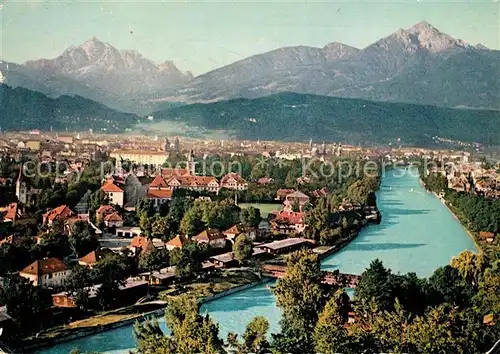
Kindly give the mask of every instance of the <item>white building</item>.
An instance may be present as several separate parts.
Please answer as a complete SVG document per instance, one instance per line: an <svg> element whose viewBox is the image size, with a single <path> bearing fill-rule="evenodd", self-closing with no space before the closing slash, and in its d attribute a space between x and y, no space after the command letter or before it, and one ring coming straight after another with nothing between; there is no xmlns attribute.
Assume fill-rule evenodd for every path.
<svg viewBox="0 0 500 354"><path fill-rule="evenodd" d="M35 261L19 272L19 275L32 281L34 286L51 287L56 288L63 287L71 273L71 270L65 265L63 261L57 258L51 257Z"/></svg>
<svg viewBox="0 0 500 354"><path fill-rule="evenodd" d="M135 163L139 165L151 165L158 166L163 165L169 155L162 151L135 150L116 150L111 153L110 157L116 159L116 168L121 170L121 160L128 160Z"/></svg>
<svg viewBox="0 0 500 354"><path fill-rule="evenodd" d="M248 188L248 182L242 178L239 174L233 173L229 173L224 176L221 180L220 186L223 188L239 190L247 190Z"/></svg>
<svg viewBox="0 0 500 354"><path fill-rule="evenodd" d="M109 203L113 205L118 205L123 208L124 202L124 192L122 188L121 188L115 184L110 180L108 180L101 188L102 191L105 192L109 200Z"/></svg>

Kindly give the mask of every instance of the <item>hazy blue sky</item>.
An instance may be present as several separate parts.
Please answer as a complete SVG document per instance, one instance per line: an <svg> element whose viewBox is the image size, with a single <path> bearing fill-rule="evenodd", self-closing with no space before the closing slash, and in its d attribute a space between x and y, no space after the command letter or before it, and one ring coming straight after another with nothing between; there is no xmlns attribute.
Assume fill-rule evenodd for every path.
<svg viewBox="0 0 500 354"><path fill-rule="evenodd" d="M495 0L489 1L454 2L442 0L436 2L422 1L390 1L309 2L205 1L167 1L163 2L121 1L90 1L80 2L31 0L27 1L0 0L3 4L0 13L0 28L1 32L0 57L5 61L22 62L31 59L55 57L70 45L78 45L93 35L120 49L135 49L148 58L158 63L167 60L173 60L181 70L190 70L197 75L248 56L284 46L299 45L321 46L336 41L361 48L401 28L407 28L425 19L441 31L474 44L480 42L491 48L500 49L499 30L499 2Z"/></svg>

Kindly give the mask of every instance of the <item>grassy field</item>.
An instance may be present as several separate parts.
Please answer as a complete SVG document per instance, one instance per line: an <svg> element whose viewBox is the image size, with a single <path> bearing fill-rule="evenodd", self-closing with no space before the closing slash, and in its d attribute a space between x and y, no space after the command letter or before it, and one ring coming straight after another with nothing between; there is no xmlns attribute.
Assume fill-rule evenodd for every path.
<svg viewBox="0 0 500 354"><path fill-rule="evenodd" d="M260 209L261 214L262 218L266 219L269 213L270 213L275 210L279 210L282 208L282 204L263 203L238 203L239 208L247 208L252 207Z"/></svg>
<svg viewBox="0 0 500 354"><path fill-rule="evenodd" d="M183 286L182 290L178 289L175 285L170 286L167 290L160 292L159 297L162 300L168 300L169 297L173 296L177 296L181 294L188 294L194 296L199 299L225 291L235 287L248 284L259 281L260 279L253 271L244 271L240 270L238 271L224 270L220 275L212 276L208 279L203 281L199 279L197 282L189 284Z"/></svg>

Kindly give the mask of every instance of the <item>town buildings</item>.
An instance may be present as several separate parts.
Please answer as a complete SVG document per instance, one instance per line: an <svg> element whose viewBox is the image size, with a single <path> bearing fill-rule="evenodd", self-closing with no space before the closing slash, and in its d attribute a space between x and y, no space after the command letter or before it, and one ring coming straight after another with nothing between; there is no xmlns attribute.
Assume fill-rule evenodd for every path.
<svg viewBox="0 0 500 354"><path fill-rule="evenodd" d="M119 227L123 226L123 222L124 224L122 217L116 212L109 214L104 217L104 223L106 227L110 228L115 227Z"/></svg>
<svg viewBox="0 0 500 354"><path fill-rule="evenodd" d="M233 189L238 190L247 190L248 188L248 182L243 179L239 174L235 173L229 173L222 177L220 184L221 188Z"/></svg>
<svg viewBox="0 0 500 354"><path fill-rule="evenodd" d="M122 184L112 179L108 179L103 185L100 189L105 193L109 200L110 204L117 205L121 207L125 206L124 205L124 192L123 188L124 187L118 186Z"/></svg>
<svg viewBox="0 0 500 354"><path fill-rule="evenodd" d="M38 286L56 288L64 287L67 279L71 273L71 271L61 259L50 257L35 261L20 271L19 275L28 279L33 282L33 285Z"/></svg>
<svg viewBox="0 0 500 354"><path fill-rule="evenodd" d="M153 201L153 205L157 208L162 204L171 199L173 190L165 181L161 175L156 175L152 182L150 184L147 191L147 198Z"/></svg>
<svg viewBox="0 0 500 354"><path fill-rule="evenodd" d="M249 227L243 227L242 225L236 224L238 225L234 225L230 228L223 232L223 233L226 237L226 238L232 242L234 242L236 238L240 235L244 235L250 239L252 241L256 240L257 238L257 231L255 228Z"/></svg>
<svg viewBox="0 0 500 354"><path fill-rule="evenodd" d="M271 228L273 232L286 235L292 233L300 233L304 231L307 226L305 222L305 216L303 212L297 212L281 210L274 213L275 218L271 219Z"/></svg>
<svg viewBox="0 0 500 354"><path fill-rule="evenodd" d="M106 248L100 248L100 249L92 251L84 256L80 258L79 257L78 263L83 266L87 266L91 268L93 267L95 263L102 259L107 255L111 253L112 253L112 251Z"/></svg>
<svg viewBox="0 0 500 354"><path fill-rule="evenodd" d="M168 180L167 183L170 188L175 189L179 188L197 191L206 191L216 193L218 193L221 187L219 183L215 177L207 176L193 176L183 176L173 177Z"/></svg>
<svg viewBox="0 0 500 354"><path fill-rule="evenodd" d="M226 237L221 231L214 229L207 229L192 238L193 240L199 244L204 243L209 245L215 248L220 248L225 247L226 243Z"/></svg>
<svg viewBox="0 0 500 354"><path fill-rule="evenodd" d="M75 214L69 207L65 205L62 205L58 207L51 210L44 214L43 215L43 224L45 225L49 225L49 226L54 224L54 222L59 221L63 222L67 219L75 215Z"/></svg>
<svg viewBox="0 0 500 354"><path fill-rule="evenodd" d="M309 203L310 199L310 197L303 193L299 191L294 191L293 193L289 194L286 195L284 202L284 210L286 211L302 211L305 205ZM297 210L294 210L294 208L297 208Z"/></svg>
<svg viewBox="0 0 500 354"><path fill-rule="evenodd" d="M118 149L110 152L110 157L116 159L116 166L117 170L121 170L123 166L122 165L124 161L128 161L134 163L138 165L152 165L156 167L163 165L168 156L168 155L165 151L145 150L129 149L131 150L122 149Z"/></svg>
<svg viewBox="0 0 500 354"><path fill-rule="evenodd" d="M172 249L179 248L183 248L189 241L189 240L186 236L182 235L178 235L166 243L166 246L167 250L171 251Z"/></svg>

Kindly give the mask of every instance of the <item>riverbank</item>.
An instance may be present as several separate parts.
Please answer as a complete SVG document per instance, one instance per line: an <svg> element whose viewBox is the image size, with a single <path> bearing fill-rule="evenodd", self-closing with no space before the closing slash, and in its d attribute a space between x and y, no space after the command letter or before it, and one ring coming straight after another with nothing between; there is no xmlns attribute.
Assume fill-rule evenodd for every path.
<svg viewBox="0 0 500 354"><path fill-rule="evenodd" d="M33 337L23 340L28 342L13 348L18 352L32 352L37 349L49 347L62 343L69 342L73 340L94 335L133 324L133 323L155 317L159 317L164 315L166 303L155 302L162 308L138 314L121 316L109 314L99 315L70 324L66 326L47 333L41 336ZM274 279L265 277L257 281L246 284L237 285L215 294L199 298L200 305L231 295L238 292L247 290L251 288L268 282ZM109 322L101 321L99 319L105 316L109 316ZM88 322L88 326L82 326L77 322ZM114 312L124 311L124 309L114 310Z"/></svg>
<svg viewBox="0 0 500 354"><path fill-rule="evenodd" d="M446 208L450 213L460 224L464 230L472 240L475 246L479 251L481 253L485 252L484 251L482 246L478 240L476 234L470 230L466 225L467 220L463 217L459 217L458 211L451 207L447 202L445 198L439 195L434 191L430 190L420 176L419 181L426 191L433 194Z"/></svg>
<svg viewBox="0 0 500 354"><path fill-rule="evenodd" d="M434 192L432 192L445 206L447 209L460 224L472 240L474 243L477 249L481 252L483 252L483 249L481 245L478 241L476 234L470 230L468 228L465 224L466 220L458 216L458 211L455 210L455 208L450 207L445 199L439 196Z"/></svg>

